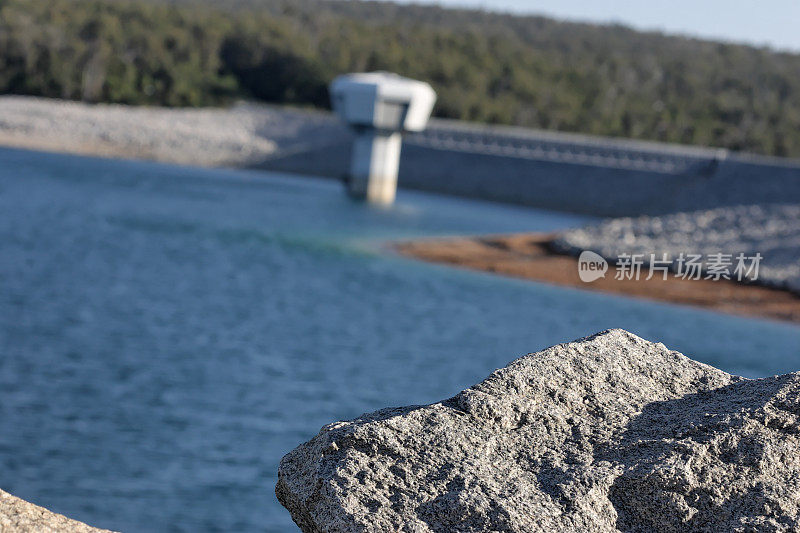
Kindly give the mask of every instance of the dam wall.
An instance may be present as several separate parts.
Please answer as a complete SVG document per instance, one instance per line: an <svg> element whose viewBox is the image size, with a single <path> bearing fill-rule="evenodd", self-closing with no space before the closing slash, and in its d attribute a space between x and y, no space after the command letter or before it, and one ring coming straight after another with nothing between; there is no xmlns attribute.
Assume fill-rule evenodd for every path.
<svg viewBox="0 0 800 533"><path fill-rule="evenodd" d="M399 187L603 216L657 214L743 204L800 203L800 161L727 152L723 150L543 131L516 127L479 125L457 121L432 119L426 131L404 137L399 170ZM341 179L349 172L353 138L349 128L330 112L240 102L229 109L171 109L82 103L21 96L1 96L0 101L0 145L101 156L124 157L203 166L251 167Z"/></svg>
<svg viewBox="0 0 800 533"><path fill-rule="evenodd" d="M404 188L604 216L622 216L664 213L754 203L800 203L800 161L732 153L724 150L550 132L511 127L471 125L456 121L434 120L426 132L405 136L401 156L399 187ZM344 178L348 170L353 138L343 126L335 140L323 145L308 146L288 152L280 152L256 166L271 170Z"/></svg>

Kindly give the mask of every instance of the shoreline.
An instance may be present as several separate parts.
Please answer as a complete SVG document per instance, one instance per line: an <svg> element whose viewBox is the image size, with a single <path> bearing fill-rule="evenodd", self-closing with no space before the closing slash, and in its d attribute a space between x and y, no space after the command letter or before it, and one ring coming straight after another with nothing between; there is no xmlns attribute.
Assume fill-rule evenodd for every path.
<svg viewBox="0 0 800 533"><path fill-rule="evenodd" d="M746 187L734 187L746 174L727 176L692 178L692 185L681 192L693 198L708 197L717 202L710 211L695 211L690 201L679 202L666 215L613 220L556 235L526 234L408 242L394 246L401 254L424 260L564 286L700 307L727 313L800 323L800 273L797 254L800 238L796 206L766 208L771 204L792 202L797 180L769 183L745 178ZM114 158L128 158L207 167L252 168L330 177L341 173L348 163L347 128L331 113L242 102L229 108L176 109L83 103L18 96L0 96L0 146ZM585 211L572 201L578 197L593 204L596 197L577 174L564 182L564 172L573 172L579 165L529 160L515 156L482 154L439 145L440 137L476 141L486 150L488 138L500 142L513 130L443 120L423 138L409 139L403 151L407 154L405 187L454 196L577 213ZM770 265L762 265L762 281L789 289L721 281L667 279L631 282L602 279L589 283L579 281L574 250L593 249L608 259L616 256L616 247L623 241L631 251L657 249L666 251L736 249L769 252ZM544 172L556 181L537 185L536 195L556 187L560 192L542 205L517 201L516 193L527 188L525 179L536 165L561 165L559 172ZM630 200L639 208L622 208L623 213L641 208L628 194L633 183L646 183L649 196L653 181L637 174L627 182L608 168L596 167L617 195L604 195L626 205ZM517 142L524 138L566 139L562 134L513 129ZM493 194L484 187L489 170L510 178ZM459 168L459 181L428 173L438 168ZM624 141L585 137L577 140L609 143L609 148ZM408 176L427 176L424 184L407 180ZM670 195L657 195L666 202L657 211L667 209ZM469 167L478 169L470 179L464 177ZM733 197L716 198L733 190L739 190ZM730 239L733 228L738 237Z"/></svg>
<svg viewBox="0 0 800 533"><path fill-rule="evenodd" d="M635 141L624 139L436 119L432 119L425 132L404 137L399 174L399 187L460 197L605 217L654 216L751 204L800 203L800 160L757 157L746 153L729 153L707 148ZM86 155L140 159L203 167L247 168L338 179L349 171L353 137L349 128L331 112L242 101L226 108L165 108L86 103L10 95L0 97L0 145Z"/></svg>
<svg viewBox="0 0 800 533"><path fill-rule="evenodd" d="M567 287L702 308L733 315L770 319L799 324L800 320L800 297L788 290L732 281L690 280L680 279L671 271L666 281L657 276L650 280L615 280L612 265L605 277L589 283L581 281L578 275L578 258L555 250L553 243L558 235L551 233L522 233L516 234L473 237L440 238L397 242L391 248L401 255L423 261Z"/></svg>

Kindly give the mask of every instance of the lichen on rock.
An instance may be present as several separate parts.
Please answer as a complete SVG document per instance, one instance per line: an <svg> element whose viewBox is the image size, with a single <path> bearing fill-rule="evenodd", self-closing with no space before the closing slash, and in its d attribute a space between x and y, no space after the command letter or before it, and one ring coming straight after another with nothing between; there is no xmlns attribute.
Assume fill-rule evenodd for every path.
<svg viewBox="0 0 800 533"><path fill-rule="evenodd" d="M800 529L800 374L750 380L731 375L620 330L612 330L523 357L452 398L432 405L386 409L348 421L326 425L315 438L292 451L281 460L276 495L304 532L408 531L414 532L487 531L743 531L788 531Z"/></svg>

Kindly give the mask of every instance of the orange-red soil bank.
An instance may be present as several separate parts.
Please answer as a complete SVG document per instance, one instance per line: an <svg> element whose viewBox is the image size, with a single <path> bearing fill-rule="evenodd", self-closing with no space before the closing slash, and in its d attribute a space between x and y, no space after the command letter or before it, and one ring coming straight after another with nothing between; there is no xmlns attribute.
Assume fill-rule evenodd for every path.
<svg viewBox="0 0 800 533"><path fill-rule="evenodd" d="M583 289L631 296L707 308L726 313L775 319L800 323L800 297L788 291L724 280L685 280L671 274L665 281L658 272L652 279L616 280L613 265L604 277L590 283L582 282L578 275L577 258L554 252L550 244L555 236L547 234L516 234L488 237L467 237L423 240L398 243L394 248L403 255L427 261Z"/></svg>

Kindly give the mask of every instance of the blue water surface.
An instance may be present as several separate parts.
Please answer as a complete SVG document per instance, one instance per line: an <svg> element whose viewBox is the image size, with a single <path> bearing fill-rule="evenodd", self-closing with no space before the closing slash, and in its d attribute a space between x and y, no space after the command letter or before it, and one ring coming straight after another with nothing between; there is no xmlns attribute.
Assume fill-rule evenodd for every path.
<svg viewBox="0 0 800 533"><path fill-rule="evenodd" d="M554 230L586 222L577 216L402 191L393 208L377 209L349 201L335 182L250 171L214 170L0 149L0 488L93 525L124 531L286 531L295 528L273 493L280 456L314 435L324 424L388 406L426 403L449 397L518 356L611 327L621 327L725 370L753 377L800 369L800 328L790 324L734 317L693 309L497 277L402 259L384 249L386 240L435 235Z"/></svg>

